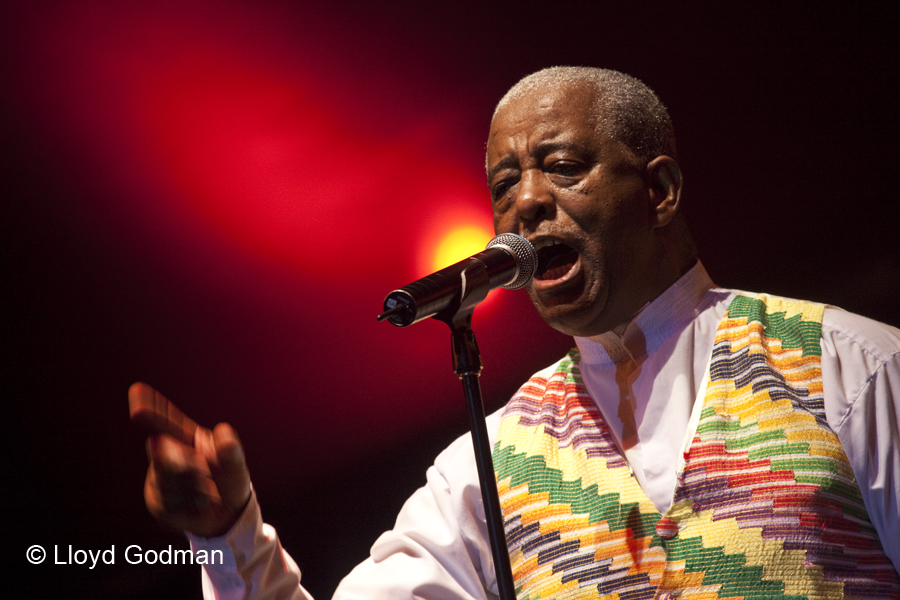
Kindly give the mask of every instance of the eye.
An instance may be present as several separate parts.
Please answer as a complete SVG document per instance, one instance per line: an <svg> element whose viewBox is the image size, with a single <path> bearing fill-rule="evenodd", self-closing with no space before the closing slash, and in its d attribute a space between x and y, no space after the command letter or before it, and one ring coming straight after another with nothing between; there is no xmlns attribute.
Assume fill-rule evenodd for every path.
<svg viewBox="0 0 900 600"><path fill-rule="evenodd" d="M518 182L518 177L508 177L501 179L491 187L491 196L493 201L496 202L506 194L513 185Z"/></svg>
<svg viewBox="0 0 900 600"><path fill-rule="evenodd" d="M558 160L549 164L546 168L546 172L551 175L556 175L563 178L574 178L583 172L584 166L578 162L570 160Z"/></svg>

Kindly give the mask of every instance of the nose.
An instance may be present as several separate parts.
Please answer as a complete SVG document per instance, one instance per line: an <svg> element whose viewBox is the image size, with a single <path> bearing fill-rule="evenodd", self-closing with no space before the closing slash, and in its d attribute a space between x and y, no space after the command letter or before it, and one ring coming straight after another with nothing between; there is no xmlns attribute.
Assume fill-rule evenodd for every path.
<svg viewBox="0 0 900 600"><path fill-rule="evenodd" d="M536 222L547 219L552 219L556 209L555 199L550 188L550 183L542 171L538 169L530 169L523 172L516 191L515 202L515 210L520 220L524 222Z"/></svg>

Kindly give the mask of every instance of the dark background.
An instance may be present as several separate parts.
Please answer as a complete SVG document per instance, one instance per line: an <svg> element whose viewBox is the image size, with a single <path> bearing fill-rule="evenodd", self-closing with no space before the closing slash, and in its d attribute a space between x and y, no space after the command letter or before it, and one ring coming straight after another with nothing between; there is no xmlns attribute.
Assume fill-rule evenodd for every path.
<svg viewBox="0 0 900 600"><path fill-rule="evenodd" d="M0 392L6 410L4 512L4 563L15 573L9 598L199 598L198 567L154 566L30 565L23 556L30 545L100 549L138 544L145 549L186 548L182 535L160 530L143 507L144 435L127 421L126 389L135 380L151 382L204 425L229 420L241 434L265 516L303 570L306 589L324 599L392 520L439 450L467 429L462 399L447 356L447 332L436 322L401 330L374 321L384 293L424 274L415 253L426 236L458 216L489 224L489 202L483 182L484 140L495 101L519 78L545 65L580 64L613 68L639 77L658 93L673 115L686 182L685 209L704 263L717 284L825 302L900 326L900 245L898 239L897 3L692 3L690 9L658 3L525 3L463 2L429 9L416 3L144 3L100 1L5 3L2 8L3 116ZM500 292L475 317L486 366L482 380L488 410L497 409L528 375L559 357L571 343L541 324L523 294Z"/></svg>

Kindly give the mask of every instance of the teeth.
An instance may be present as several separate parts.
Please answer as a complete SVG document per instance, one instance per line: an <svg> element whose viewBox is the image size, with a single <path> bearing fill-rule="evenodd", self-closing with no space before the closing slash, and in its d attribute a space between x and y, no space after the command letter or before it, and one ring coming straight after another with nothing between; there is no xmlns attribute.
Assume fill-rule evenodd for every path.
<svg viewBox="0 0 900 600"><path fill-rule="evenodd" d="M537 251L545 247L553 245L563 245L563 242L555 239L549 238L545 238L533 244L535 251Z"/></svg>

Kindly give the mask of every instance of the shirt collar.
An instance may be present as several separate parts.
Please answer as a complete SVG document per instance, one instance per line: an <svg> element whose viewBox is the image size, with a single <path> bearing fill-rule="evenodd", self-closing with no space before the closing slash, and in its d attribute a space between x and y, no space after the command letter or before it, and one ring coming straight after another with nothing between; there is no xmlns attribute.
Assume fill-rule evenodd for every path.
<svg viewBox="0 0 900 600"><path fill-rule="evenodd" d="M631 319L612 330L590 338L574 337L584 363L602 367L633 360L640 363L672 335L685 328L705 307L704 295L714 285L701 263L697 261L693 267L660 295L646 305Z"/></svg>

